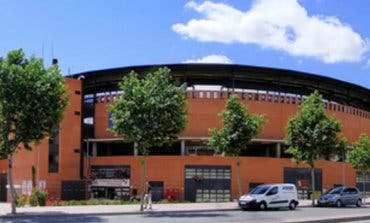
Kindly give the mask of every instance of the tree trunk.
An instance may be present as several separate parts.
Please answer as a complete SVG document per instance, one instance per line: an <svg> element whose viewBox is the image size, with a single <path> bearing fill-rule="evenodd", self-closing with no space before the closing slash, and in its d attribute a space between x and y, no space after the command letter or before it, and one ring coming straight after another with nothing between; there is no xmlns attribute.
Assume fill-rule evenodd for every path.
<svg viewBox="0 0 370 223"><path fill-rule="evenodd" d="M237 165L237 178L238 188L239 196L240 198L243 194L242 190L242 186L240 172L240 167L241 163L240 158L241 157L237 156L236 167Z"/></svg>
<svg viewBox="0 0 370 223"><path fill-rule="evenodd" d="M144 202L145 189L146 175L146 160L147 156L144 152L143 158L142 156L142 161L141 163L143 167L141 183L141 192L140 207L140 211L142 211L145 209L143 208Z"/></svg>
<svg viewBox="0 0 370 223"><path fill-rule="evenodd" d="M365 186L366 182L365 184L366 180L366 172L364 171L362 172L363 178L363 191L362 189L363 197L363 203L367 202L366 201L366 184Z"/></svg>
<svg viewBox="0 0 370 223"><path fill-rule="evenodd" d="M10 187L11 203L11 214L16 214L16 199L14 186L13 182L12 173L12 155L9 155L8 160L8 178Z"/></svg>
<svg viewBox="0 0 370 223"><path fill-rule="evenodd" d="M36 172L37 170L36 175L36 179L35 184L33 189L39 188L40 174L40 143L36 143L37 157L37 163Z"/></svg>
<svg viewBox="0 0 370 223"><path fill-rule="evenodd" d="M310 171L311 169L311 194L312 206L315 206L315 196L314 198L315 190L315 169L312 165Z"/></svg>

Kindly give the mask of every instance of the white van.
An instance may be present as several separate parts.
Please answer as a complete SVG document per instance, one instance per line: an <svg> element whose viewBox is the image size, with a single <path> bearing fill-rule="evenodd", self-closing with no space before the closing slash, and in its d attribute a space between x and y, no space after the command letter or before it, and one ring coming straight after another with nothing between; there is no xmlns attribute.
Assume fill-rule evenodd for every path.
<svg viewBox="0 0 370 223"><path fill-rule="evenodd" d="M241 196L238 201L239 206L243 209L254 208L258 208L264 210L268 208L281 208L286 207L290 209L290 210L294 210L299 203L298 200L296 185L292 184L266 184L264 185L260 185L255 188L248 194Z"/></svg>

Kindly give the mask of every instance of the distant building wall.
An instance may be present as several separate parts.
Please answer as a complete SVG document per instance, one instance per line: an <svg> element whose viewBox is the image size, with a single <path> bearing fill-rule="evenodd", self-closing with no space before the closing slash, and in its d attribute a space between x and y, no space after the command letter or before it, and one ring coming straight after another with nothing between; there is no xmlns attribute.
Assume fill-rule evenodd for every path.
<svg viewBox="0 0 370 223"><path fill-rule="evenodd" d="M297 113L298 109L298 97L289 97L289 104L287 101L288 96L281 95L276 103L274 99L275 95L271 95L271 101L268 94L258 94L258 100L256 100L256 93L251 93L252 100L248 100L248 93L242 101L248 107L250 114L263 114L266 121L260 134L254 138L265 139L285 139L285 127L289 118ZM188 92L188 118L189 122L185 131L180 134L180 136L187 137L209 137L209 128L221 128L221 117L217 114L224 110L226 99L221 99L221 92L211 92L211 98L205 98L207 91L203 91L203 98L198 97L201 91L197 91L193 99L191 92ZM334 103L327 103L327 108L324 112L328 115L334 115L342 124L342 134L347 138L350 145L357 140L361 133L366 133L370 136L370 116L361 115L359 113L369 115L369 112L342 105ZM113 133L107 131L108 125L108 113L107 108L108 104L112 104L113 100L103 101L98 98L95 107L95 138L111 138L115 137ZM280 102L282 97L284 97L284 102ZM215 100L214 93L218 95ZM346 111L352 111L348 114ZM335 104L335 111L333 108ZM342 113L342 106L344 110Z"/></svg>
<svg viewBox="0 0 370 223"><path fill-rule="evenodd" d="M28 151L24 149L19 150L14 156L13 161L13 176L14 184L18 186L22 186L23 181L32 181L32 173L31 169L34 165L37 171L36 180L45 181L47 190L50 198L59 198L61 189L61 180L79 180L80 156L81 132L81 98L82 94L81 90L81 81L67 78L65 80L70 97L68 106L63 114L63 119L60 124L59 139L59 157L58 155L59 167L57 173L49 173L49 143L48 139L43 140L39 146L39 150L38 151L36 145L32 145L32 151ZM0 161L0 171L3 173L7 171L7 160L5 159ZM17 193L22 193L20 188ZM8 194L8 202L10 200Z"/></svg>
<svg viewBox="0 0 370 223"><path fill-rule="evenodd" d="M179 190L180 194L180 199L184 199L184 179L185 181L184 171L185 165L208 165L231 166L231 171L232 175L231 180L232 199L238 198L237 180L235 159L228 157L192 156L160 156L149 156L147 160L147 181L164 181L164 189L174 188ZM284 167L293 167L308 168L308 165L294 165L290 159L255 157L241 157L241 179L244 193L249 191L249 183L255 182L264 183L281 183L284 179ZM91 165L129 165L131 168L131 186L138 189L140 193L142 167L140 164L141 157L125 156L118 156L116 157L100 157L90 158ZM335 184L342 184L342 167L343 163L339 162L321 161L315 162L316 168L321 168L323 173L322 178L323 183L322 187L327 189L331 188ZM345 166L345 184L355 186L355 172L348 163Z"/></svg>

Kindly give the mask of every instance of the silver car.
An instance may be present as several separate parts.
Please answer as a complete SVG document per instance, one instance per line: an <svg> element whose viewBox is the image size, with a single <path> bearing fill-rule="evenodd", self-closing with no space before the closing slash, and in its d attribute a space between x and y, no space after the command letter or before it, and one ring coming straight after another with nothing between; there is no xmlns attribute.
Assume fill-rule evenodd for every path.
<svg viewBox="0 0 370 223"><path fill-rule="evenodd" d="M351 187L339 186L341 187L337 187L333 188L326 193L320 196L318 200L318 206L334 206L341 207L347 205L356 205L357 207L361 207L362 203L362 196L359 190L355 187Z"/></svg>

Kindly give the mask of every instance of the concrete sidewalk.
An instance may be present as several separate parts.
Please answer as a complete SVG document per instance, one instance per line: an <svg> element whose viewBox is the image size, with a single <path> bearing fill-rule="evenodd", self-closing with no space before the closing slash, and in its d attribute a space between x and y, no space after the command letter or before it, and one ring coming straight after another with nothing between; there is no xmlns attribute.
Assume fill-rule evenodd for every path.
<svg viewBox="0 0 370 223"><path fill-rule="evenodd" d="M128 205L96 205L74 206L58 206L36 207L25 207L17 208L17 216L35 216L58 215L95 215L130 214L139 214L151 212L174 212L197 211L218 211L239 210L237 202L226 202L222 203L185 203L153 204L153 210L145 210L144 212L140 212L140 204ZM9 213L11 212L11 207L9 203L0 203L0 216L13 216ZM305 207L310 206L311 202L310 200L301 200L298 207Z"/></svg>

